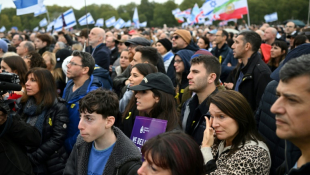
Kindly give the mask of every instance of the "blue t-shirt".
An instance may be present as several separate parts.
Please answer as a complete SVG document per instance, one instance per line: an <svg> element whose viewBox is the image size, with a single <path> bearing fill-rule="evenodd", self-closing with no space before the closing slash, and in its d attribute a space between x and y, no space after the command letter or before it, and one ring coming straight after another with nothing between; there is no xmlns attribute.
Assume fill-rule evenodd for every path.
<svg viewBox="0 0 310 175"><path fill-rule="evenodd" d="M94 145L94 143L93 141L92 147L89 158L88 167L88 175L102 175L103 172L106 164L109 158L114 147L115 143L110 146L109 148L102 150L97 150Z"/></svg>

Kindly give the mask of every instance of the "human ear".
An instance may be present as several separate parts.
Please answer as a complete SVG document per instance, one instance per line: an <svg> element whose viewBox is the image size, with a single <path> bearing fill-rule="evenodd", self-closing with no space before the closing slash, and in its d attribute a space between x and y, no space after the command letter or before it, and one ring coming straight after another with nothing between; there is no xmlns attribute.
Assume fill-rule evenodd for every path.
<svg viewBox="0 0 310 175"><path fill-rule="evenodd" d="M214 82L216 78L216 74L215 73L211 73L209 76L208 84L209 83L213 83Z"/></svg>
<svg viewBox="0 0 310 175"><path fill-rule="evenodd" d="M115 122L115 117L113 116L108 116L106 119L106 128L111 128Z"/></svg>
<svg viewBox="0 0 310 175"><path fill-rule="evenodd" d="M155 97L155 102L158 103L160 99L158 98L160 97Z"/></svg>
<svg viewBox="0 0 310 175"><path fill-rule="evenodd" d="M84 67L83 70L83 74L88 74L89 68L90 67Z"/></svg>

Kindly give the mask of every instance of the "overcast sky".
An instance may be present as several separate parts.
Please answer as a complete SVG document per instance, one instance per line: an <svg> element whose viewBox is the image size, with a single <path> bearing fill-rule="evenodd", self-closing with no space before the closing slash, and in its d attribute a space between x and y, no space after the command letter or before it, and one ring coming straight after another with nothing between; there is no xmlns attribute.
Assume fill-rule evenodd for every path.
<svg viewBox="0 0 310 175"><path fill-rule="evenodd" d="M80 9L85 6L85 1L83 0L44 0L44 4L50 6L48 5L53 5L55 4L61 6L71 6L75 8L76 9ZM141 0L86 0L86 5L89 5L94 3L97 4L109 4L116 8L120 5L125 5L131 2L135 2L136 4L140 4ZM13 0L0 0L0 4L2 4L2 9L11 7L15 8L15 6L13 2ZM162 3L168 1L166 0L154 0L155 2ZM175 0L175 3L179 4L184 0ZM150 2L153 0L149 0Z"/></svg>

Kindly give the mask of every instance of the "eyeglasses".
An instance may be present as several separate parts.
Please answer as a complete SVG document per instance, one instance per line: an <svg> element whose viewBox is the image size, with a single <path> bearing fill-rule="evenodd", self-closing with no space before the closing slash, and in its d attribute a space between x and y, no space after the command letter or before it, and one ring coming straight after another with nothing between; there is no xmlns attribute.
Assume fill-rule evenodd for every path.
<svg viewBox="0 0 310 175"><path fill-rule="evenodd" d="M118 45L123 45L123 43L118 43Z"/></svg>
<svg viewBox="0 0 310 175"><path fill-rule="evenodd" d="M83 65L80 65L75 63L71 61L67 63L73 66L79 66L83 67Z"/></svg>
<svg viewBox="0 0 310 175"><path fill-rule="evenodd" d="M184 61L180 60L174 60L174 62L179 64L180 63Z"/></svg>
<svg viewBox="0 0 310 175"><path fill-rule="evenodd" d="M173 39L177 40L179 37L177 34L176 36L172 36L171 40L172 39Z"/></svg>

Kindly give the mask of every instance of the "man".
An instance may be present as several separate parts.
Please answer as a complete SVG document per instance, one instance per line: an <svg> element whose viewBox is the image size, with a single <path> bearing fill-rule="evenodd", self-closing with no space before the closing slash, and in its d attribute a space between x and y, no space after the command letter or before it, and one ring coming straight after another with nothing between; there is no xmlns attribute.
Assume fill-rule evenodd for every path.
<svg viewBox="0 0 310 175"><path fill-rule="evenodd" d="M70 153L76 141L76 139L79 134L78 126L79 120L79 111L78 113L79 106L78 101L82 98L89 92L103 86L101 82L95 77L93 75L95 64L93 57L88 53L84 52L74 51L72 57L70 61L67 65L67 70L66 75L69 80L64 90L63 97L67 102L67 105L70 122L68 124L68 128L67 137L65 141L65 146L68 153Z"/></svg>
<svg viewBox="0 0 310 175"><path fill-rule="evenodd" d="M217 58L213 56L207 55L201 55L196 57L191 60L191 65L190 72L187 77L189 81L189 90L190 90L196 93L193 97L186 101L182 108L181 117L182 127L185 132L193 137L196 142L200 145L202 141L203 135L205 128L205 124L206 122L204 117L207 113L209 109L207 105L208 99L209 96L217 92L216 85L219 80L221 70L221 66Z"/></svg>
<svg viewBox="0 0 310 175"><path fill-rule="evenodd" d="M105 39L105 32L103 29L96 27L90 31L89 38L89 43L92 47L93 51L92 52L92 56L94 57L95 61L96 64L103 68L107 70L109 70L110 60L110 56L111 52L110 51L105 45L103 42Z"/></svg>
<svg viewBox="0 0 310 175"><path fill-rule="evenodd" d="M287 62L280 71L280 81L277 87L276 92L279 97L270 109L276 116L276 133L279 138L287 140L286 149L286 160L278 170L280 174L296 175L305 174L309 174L310 170L310 155L309 151L310 141L310 119L309 115L310 111L310 100L309 102L310 94L310 60L310 55L307 54ZM293 156L289 146L292 146L287 141L289 141L302 151L300 156Z"/></svg>
<svg viewBox="0 0 310 175"><path fill-rule="evenodd" d="M285 38L282 38L288 42L290 41L290 37L292 36L296 36L297 34L296 27L295 23L290 21L291 22L288 22L285 26L285 34L287 34L282 36Z"/></svg>
<svg viewBox="0 0 310 175"><path fill-rule="evenodd" d="M265 40L264 32L263 31L259 29L259 30L254 31L259 34L262 40L262 41L266 41Z"/></svg>
<svg viewBox="0 0 310 175"><path fill-rule="evenodd" d="M19 34L15 34L13 37L12 41L12 45L15 47L18 47L21 42L23 41L23 37Z"/></svg>
<svg viewBox="0 0 310 175"><path fill-rule="evenodd" d="M118 98L116 94L110 91L98 89L89 93L83 98L79 102L80 121L78 127L81 133L78 137L77 142L69 158L64 171L64 175L91 174L98 174L110 175L114 174L123 175L134 175L141 166L141 154L138 149L130 139L119 129L113 125L115 122L118 112Z"/></svg>
<svg viewBox="0 0 310 175"><path fill-rule="evenodd" d="M275 41L277 33L277 30L276 29L272 27L268 27L265 31L264 35L265 43L269 45L270 45Z"/></svg>
<svg viewBox="0 0 310 175"><path fill-rule="evenodd" d="M8 46L6 42L4 40L0 39L0 63L5 52L6 53L8 50Z"/></svg>
<svg viewBox="0 0 310 175"><path fill-rule="evenodd" d="M234 69L238 62L236 59L234 59L232 50L230 48L226 42L228 37L228 33L224 30L218 30L216 33L215 38L215 42L216 44L211 51L212 54L219 59L220 64L221 62L222 67L221 78L220 76L221 81L225 81L231 71Z"/></svg>
<svg viewBox="0 0 310 175"><path fill-rule="evenodd" d="M83 51L90 53L91 53L91 45L90 47L88 41L89 29L85 28L87 29L82 29L78 35L77 40L78 38L78 42L80 42L83 46L83 50L85 47L85 50Z"/></svg>
<svg viewBox="0 0 310 175"><path fill-rule="evenodd" d="M29 39L30 37L30 41L34 42L35 41L36 33L31 33Z"/></svg>
<svg viewBox="0 0 310 175"><path fill-rule="evenodd" d="M65 28L63 28L62 31L58 32L58 41L62 42L66 44L67 48L69 48L75 43L72 39L67 33L66 35L67 30L66 32Z"/></svg>
<svg viewBox="0 0 310 175"><path fill-rule="evenodd" d="M280 139L276 134L276 119L274 114L270 110L271 107L278 98L276 94L276 89L278 85L280 80L279 76L279 72L286 63L291 60L299 57L306 54L310 54L310 44L304 44L294 49L288 53L285 59L282 64L280 64L278 68L272 72L270 76L273 80L269 82L265 89L264 93L262 97L258 108L255 115L257 126L258 131L262 135L266 142L270 150L270 154L272 163L270 171L270 174L276 174L276 169L282 164L285 159L285 140ZM300 155L298 153L298 158Z"/></svg>
<svg viewBox="0 0 310 175"><path fill-rule="evenodd" d="M210 45L210 49L211 49L216 46L213 46L213 41L215 40L215 36L217 32L217 30L215 29L212 30L207 33L207 38L208 38L210 42L209 47Z"/></svg>
<svg viewBox="0 0 310 175"><path fill-rule="evenodd" d="M160 34L158 40L166 38L169 39L169 38L165 32L164 32Z"/></svg>
<svg viewBox="0 0 310 175"><path fill-rule="evenodd" d="M50 48L51 41L51 37L47 34L37 34L35 40L34 44L35 44L36 49L38 49L38 53L42 56L42 54L46 51L52 51L52 48Z"/></svg>
<svg viewBox="0 0 310 175"><path fill-rule="evenodd" d="M116 42L113 36L110 36L106 38L106 47L108 47L111 52L110 57L110 65L112 65L116 60L119 56L118 49L116 46Z"/></svg>
<svg viewBox="0 0 310 175"><path fill-rule="evenodd" d="M22 41L18 47L16 48L17 52L18 55L23 58L27 58L25 57L29 55L27 54L32 51L35 51L35 47L33 43L29 41Z"/></svg>
<svg viewBox="0 0 310 175"><path fill-rule="evenodd" d="M118 49L118 53L119 57L115 61L112 66L116 67L120 65L120 56L121 52L125 49L127 49L127 45L126 47L125 43L128 39L129 41L130 36L129 38L129 35L122 35L120 40L117 40L116 44Z"/></svg>
<svg viewBox="0 0 310 175"><path fill-rule="evenodd" d="M182 49L192 50L191 51L195 52L200 49L199 48L194 42L190 33L188 30L181 29L177 30L176 30L172 36L172 45L173 49L172 49L174 53Z"/></svg>
<svg viewBox="0 0 310 175"><path fill-rule="evenodd" d="M270 74L271 73L270 69L263 61L258 53L261 43L261 38L256 32L252 31L243 31L236 37L232 46L234 57L237 59L241 59L242 63L234 76L238 78L235 80L233 89L240 92L248 101L253 111L257 109L262 95L267 84L271 81Z"/></svg>

